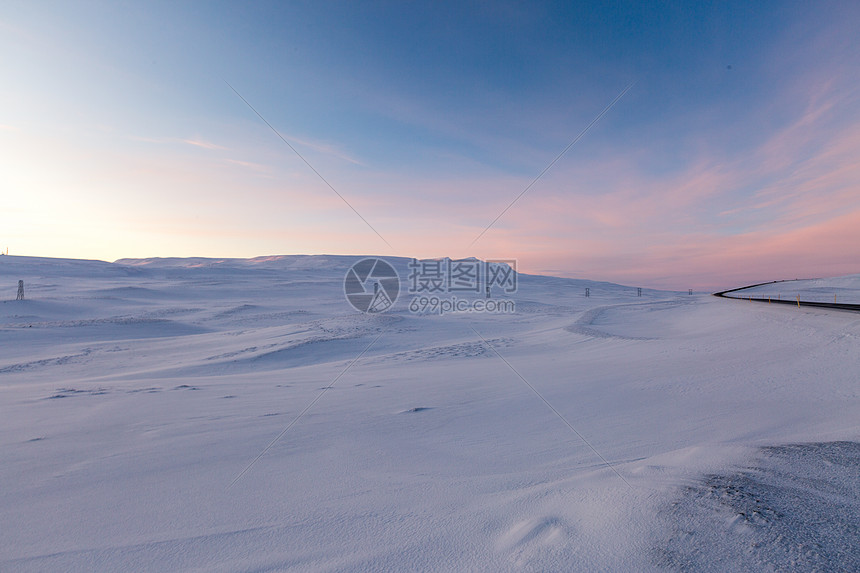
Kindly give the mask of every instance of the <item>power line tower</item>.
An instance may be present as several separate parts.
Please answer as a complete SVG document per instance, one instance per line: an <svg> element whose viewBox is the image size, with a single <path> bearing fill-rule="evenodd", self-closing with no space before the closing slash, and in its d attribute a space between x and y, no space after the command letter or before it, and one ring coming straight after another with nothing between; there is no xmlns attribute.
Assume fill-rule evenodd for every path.
<svg viewBox="0 0 860 573"><path fill-rule="evenodd" d="M18 287L16 300L24 300L24 281L19 279L18 283Z"/></svg>

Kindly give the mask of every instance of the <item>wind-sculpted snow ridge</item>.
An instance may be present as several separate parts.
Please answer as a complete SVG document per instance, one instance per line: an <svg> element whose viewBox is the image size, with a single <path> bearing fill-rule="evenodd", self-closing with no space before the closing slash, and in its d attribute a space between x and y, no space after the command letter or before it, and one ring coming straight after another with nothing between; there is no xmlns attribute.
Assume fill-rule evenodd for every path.
<svg viewBox="0 0 860 573"><path fill-rule="evenodd" d="M659 514L666 528L665 535L657 540L654 555L656 564L680 571L722 572L797 571L860 571L860 442L826 442L767 447L762 448L754 462L733 472L708 475L699 483L689 486Z"/></svg>

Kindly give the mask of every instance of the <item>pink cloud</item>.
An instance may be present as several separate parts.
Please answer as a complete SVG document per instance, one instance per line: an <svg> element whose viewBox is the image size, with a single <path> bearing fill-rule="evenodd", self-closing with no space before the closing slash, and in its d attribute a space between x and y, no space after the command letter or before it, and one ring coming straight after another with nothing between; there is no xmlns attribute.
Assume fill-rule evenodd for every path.
<svg viewBox="0 0 860 573"><path fill-rule="evenodd" d="M630 242L624 249L618 244L590 241L571 248L559 248L551 252L518 252L523 270L578 268L578 277L681 290L691 288L714 290L769 280L815 276L835 276L860 272L860 209L817 224L789 231L774 233L758 231L719 238L711 235L689 235L676 243L651 244Z"/></svg>

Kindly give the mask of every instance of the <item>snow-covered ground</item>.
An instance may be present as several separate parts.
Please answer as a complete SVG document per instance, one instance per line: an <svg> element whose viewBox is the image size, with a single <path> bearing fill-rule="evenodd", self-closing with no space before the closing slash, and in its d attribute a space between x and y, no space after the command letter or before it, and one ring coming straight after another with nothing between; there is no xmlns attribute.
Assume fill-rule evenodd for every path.
<svg viewBox="0 0 860 573"><path fill-rule="evenodd" d="M268 257L248 260L170 259L110 263L2 256L0 265L0 384L0 571L262 571L423 570L440 571L859 570L860 549L860 314L655 291L594 282L520 275L515 314L470 313L418 314L409 312L406 292L388 313L366 316L351 309L343 295L343 276L358 257ZM860 275L831 281L844 295L860 298ZM26 301L14 301L18 279L25 280ZM406 259L389 259L405 279Z"/></svg>

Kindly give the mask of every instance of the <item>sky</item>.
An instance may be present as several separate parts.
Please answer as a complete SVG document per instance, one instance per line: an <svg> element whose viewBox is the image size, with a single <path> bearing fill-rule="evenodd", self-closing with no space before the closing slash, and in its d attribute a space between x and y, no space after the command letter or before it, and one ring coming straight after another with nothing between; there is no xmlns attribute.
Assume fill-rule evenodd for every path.
<svg viewBox="0 0 860 573"><path fill-rule="evenodd" d="M520 271L668 289L714 289L776 279L860 274L860 42L860 2L425 2L48 2L3 0L0 12L0 246L15 255L102 259L165 256L249 257L279 254L361 254L386 256L515 259Z"/></svg>

